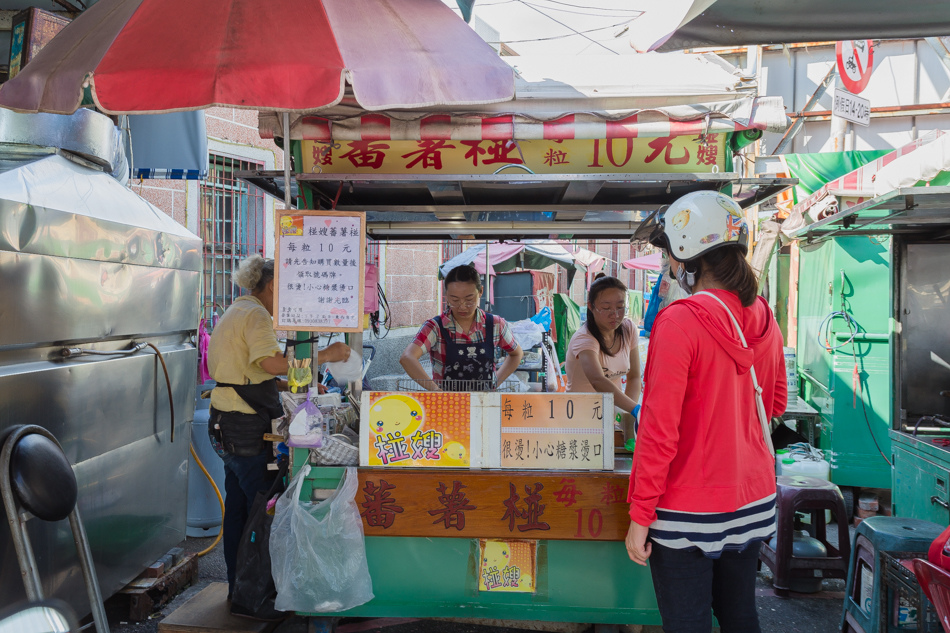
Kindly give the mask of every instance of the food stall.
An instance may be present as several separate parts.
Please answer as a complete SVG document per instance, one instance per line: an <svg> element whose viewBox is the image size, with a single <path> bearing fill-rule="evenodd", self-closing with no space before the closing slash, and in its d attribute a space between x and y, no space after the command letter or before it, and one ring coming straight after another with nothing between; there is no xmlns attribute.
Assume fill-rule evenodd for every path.
<svg viewBox="0 0 950 633"><path fill-rule="evenodd" d="M631 460L615 433L612 396L602 394L421 391L409 381L392 392L361 392L351 384L351 400L360 408L356 504L360 511L374 599L340 614L363 617L440 617L629 624L660 624L649 570L630 562L623 542L629 523L626 497ZM737 122L740 103L698 106L679 88L634 109L591 114L609 103L609 97L575 97L569 111L548 101L545 117L530 99L497 107L531 112L530 116L480 107L482 114L361 113L347 118L300 116L291 127L297 172L289 184L279 172L245 172L240 176L279 197L293 187L302 208L365 216L365 236L377 240L525 240L535 238L628 239L649 213L691 191L710 189L730 192L747 208L769 199L793 184L783 178L745 178L733 172L733 139L737 131L786 123L770 103L745 92L752 117ZM345 469L318 465L310 450L292 450L292 473L311 463L302 498L317 500L333 496ZM532 84L527 61L523 67L519 94L555 85L556 69ZM281 134L276 117L261 116L262 134ZM720 63L705 56L691 62L714 74ZM351 347L360 348L360 334L350 335ZM615 66L642 62L610 58Z"/></svg>
<svg viewBox="0 0 950 633"><path fill-rule="evenodd" d="M827 283L800 292L799 303L824 303L824 313L841 312L828 327L820 327L820 317L799 309L799 362L807 396L822 410L821 448L830 449L832 480L848 485L892 488L894 514L944 524L950 520L950 493L947 488L950 469L950 389L950 342L946 330L948 316L946 264L950 259L950 176L944 155L950 137L937 130L823 187L803 203L812 222L795 230L802 263L800 275L812 274L807 267L825 270ZM829 342L828 349L819 349L818 336Z"/></svg>

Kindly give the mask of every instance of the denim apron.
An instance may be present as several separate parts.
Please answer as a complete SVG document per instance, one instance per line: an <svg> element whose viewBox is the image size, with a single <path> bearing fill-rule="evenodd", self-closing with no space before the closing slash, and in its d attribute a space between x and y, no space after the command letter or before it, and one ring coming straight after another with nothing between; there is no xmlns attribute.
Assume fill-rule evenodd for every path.
<svg viewBox="0 0 950 633"><path fill-rule="evenodd" d="M493 338L493 315L485 313L485 337L482 343L456 343L443 324L441 315L436 318L445 349L442 390L447 391L489 391L495 389L495 373L494 360L495 348ZM458 381L479 381L477 385L459 383Z"/></svg>

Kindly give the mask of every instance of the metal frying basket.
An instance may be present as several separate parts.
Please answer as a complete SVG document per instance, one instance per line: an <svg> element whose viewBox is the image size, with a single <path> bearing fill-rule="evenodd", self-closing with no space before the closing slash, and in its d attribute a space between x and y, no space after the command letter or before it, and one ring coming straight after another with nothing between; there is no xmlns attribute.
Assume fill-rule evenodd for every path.
<svg viewBox="0 0 950 633"><path fill-rule="evenodd" d="M444 380L440 381L427 381L438 387L438 391L449 392L490 392L513 393L517 392L514 381L507 381L500 386L494 381L470 380ZM397 390L408 392L430 391L411 378L397 379Z"/></svg>

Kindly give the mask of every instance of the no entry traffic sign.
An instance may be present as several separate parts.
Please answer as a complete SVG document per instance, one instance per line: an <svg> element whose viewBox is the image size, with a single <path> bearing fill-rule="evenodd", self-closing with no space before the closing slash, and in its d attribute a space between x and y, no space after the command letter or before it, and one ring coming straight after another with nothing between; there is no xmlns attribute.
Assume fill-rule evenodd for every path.
<svg viewBox="0 0 950 633"><path fill-rule="evenodd" d="M857 40L853 41L839 41L836 45L836 54L838 74L844 87L853 94L858 94L866 88L873 68L873 49L871 40Z"/></svg>

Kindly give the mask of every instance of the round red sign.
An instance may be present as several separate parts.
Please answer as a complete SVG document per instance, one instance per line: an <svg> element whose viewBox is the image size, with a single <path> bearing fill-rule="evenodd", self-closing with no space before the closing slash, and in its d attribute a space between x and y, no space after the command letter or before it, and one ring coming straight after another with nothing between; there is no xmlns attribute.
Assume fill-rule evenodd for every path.
<svg viewBox="0 0 950 633"><path fill-rule="evenodd" d="M836 54L838 75L844 88L853 94L858 94L866 88L873 68L873 48L871 40L857 40L853 41L839 41L836 45Z"/></svg>

